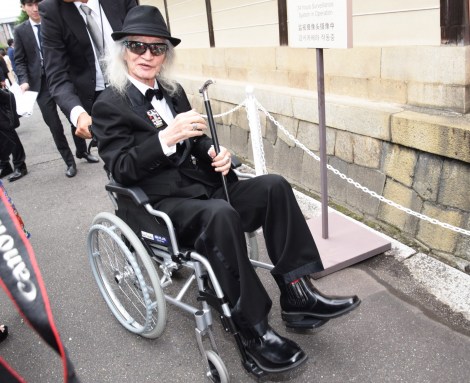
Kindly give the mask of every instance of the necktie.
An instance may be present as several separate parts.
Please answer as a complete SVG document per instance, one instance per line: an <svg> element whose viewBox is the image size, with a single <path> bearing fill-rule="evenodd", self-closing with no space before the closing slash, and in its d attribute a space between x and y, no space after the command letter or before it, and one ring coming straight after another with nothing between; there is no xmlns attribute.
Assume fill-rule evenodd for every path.
<svg viewBox="0 0 470 383"><path fill-rule="evenodd" d="M42 57L42 40L41 29L41 25L39 24L35 24L37 25L33 25L37 28L37 33L39 45L40 52Z"/></svg>
<svg viewBox="0 0 470 383"><path fill-rule="evenodd" d="M100 60L104 54L104 44L102 32L100 28L96 22L91 14L92 10L85 4L80 5L81 10L86 14L86 20L87 28L90 34L94 46L97 51L97 55Z"/></svg>
<svg viewBox="0 0 470 383"><path fill-rule="evenodd" d="M152 101L153 97L156 97L158 101L163 99L163 95L162 91L159 88L157 89L148 88L145 94L145 96L149 102L150 101Z"/></svg>

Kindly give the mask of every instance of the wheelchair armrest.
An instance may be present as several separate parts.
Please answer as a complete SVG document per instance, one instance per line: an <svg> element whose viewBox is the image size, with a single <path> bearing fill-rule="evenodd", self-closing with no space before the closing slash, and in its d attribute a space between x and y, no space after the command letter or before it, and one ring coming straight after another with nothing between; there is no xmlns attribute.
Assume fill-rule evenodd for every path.
<svg viewBox="0 0 470 383"><path fill-rule="evenodd" d="M110 181L105 187L107 191L127 196L131 198L137 206L144 205L149 203L149 198L141 188L137 186L127 187L120 184L114 181Z"/></svg>
<svg viewBox="0 0 470 383"><path fill-rule="evenodd" d="M231 157L231 168L234 169L235 169L241 166L242 164L242 163L238 157L233 155Z"/></svg>
<svg viewBox="0 0 470 383"><path fill-rule="evenodd" d="M255 174L247 173L243 173L236 169L235 168L234 172L237 177L241 180L246 179L255 178L256 176Z"/></svg>
<svg viewBox="0 0 470 383"><path fill-rule="evenodd" d="M141 188L137 186L126 187L118 183L113 180L111 180L105 187L107 191L127 196L131 198L137 206L142 206L149 203L149 198ZM237 156L231 156L232 163L231 168L235 169L241 166L242 163ZM251 175L244 177L244 174L240 173L236 170L236 174L242 176L242 178L250 178Z"/></svg>
<svg viewBox="0 0 470 383"><path fill-rule="evenodd" d="M231 161L232 159L232 163L231 167L235 174L239 179L247 179L256 177L256 175L255 174L245 173L240 172L237 168L241 167L242 163L238 157L233 155L232 154Z"/></svg>

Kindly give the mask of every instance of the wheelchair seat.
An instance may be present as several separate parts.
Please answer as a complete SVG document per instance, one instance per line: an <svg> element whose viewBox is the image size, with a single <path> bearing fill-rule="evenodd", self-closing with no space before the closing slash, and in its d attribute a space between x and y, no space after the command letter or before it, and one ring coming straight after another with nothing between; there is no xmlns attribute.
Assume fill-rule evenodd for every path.
<svg viewBox="0 0 470 383"><path fill-rule="evenodd" d="M104 212L98 214L93 221L87 237L87 245L88 255L94 277L104 299L114 315L127 330L144 337L153 339L161 336L166 326L167 314L167 303L192 314L196 323L196 338L205 369L205 376L212 382L230 382L230 377L218 351L212 329L212 310L216 310L225 330L234 336L242 359L242 363L246 370L258 378L266 374L245 352L241 338L233 321L229 304L207 259L193 249L179 247L173 223L166 213L154 209L145 193L138 187L126 187L111 180L105 187L114 206L115 214ZM256 233L247 233L246 238L249 255L253 265L270 270L273 266L258 261L258 248L256 240ZM189 269L190 274L176 295L163 292L173 281L172 276L182 268ZM185 302L184 299L194 282L197 286L197 297L200 307L195 307ZM252 176L236 171L239 178L247 178Z"/></svg>

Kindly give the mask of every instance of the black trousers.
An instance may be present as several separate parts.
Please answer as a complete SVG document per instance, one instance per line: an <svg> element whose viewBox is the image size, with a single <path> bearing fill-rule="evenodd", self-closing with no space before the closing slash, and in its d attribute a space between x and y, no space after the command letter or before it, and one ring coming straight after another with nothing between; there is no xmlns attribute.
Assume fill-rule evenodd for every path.
<svg viewBox="0 0 470 383"><path fill-rule="evenodd" d="M222 188L215 190L210 199L195 199L167 198L157 203L156 208L166 212L172 220L181 245L192 246L200 253L207 257L233 309L232 314L235 321L242 328L253 326L266 318L272 305L270 298L248 258L244 232L250 232L262 227L269 257L275 268L271 272L277 281L290 282L301 277L324 269L314 240L298 205L290 185L285 179L277 175L265 175L228 185L231 204L225 202Z"/></svg>
<svg viewBox="0 0 470 383"><path fill-rule="evenodd" d="M10 127L7 121L0 121L0 168L4 168L9 163L10 159L10 155L12 156L13 168L20 168L24 166L26 157L25 153L24 148L16 131L14 128Z"/></svg>
<svg viewBox="0 0 470 383"><path fill-rule="evenodd" d="M71 166L75 164L74 157L66 139L63 126L57 111L57 105L50 94L44 74L41 79L41 89L37 98L37 102L41 111L44 121L49 128L56 146L59 152L67 166ZM76 128L72 125L71 126L72 136L74 141L77 153L83 153L87 151L86 140L75 135Z"/></svg>

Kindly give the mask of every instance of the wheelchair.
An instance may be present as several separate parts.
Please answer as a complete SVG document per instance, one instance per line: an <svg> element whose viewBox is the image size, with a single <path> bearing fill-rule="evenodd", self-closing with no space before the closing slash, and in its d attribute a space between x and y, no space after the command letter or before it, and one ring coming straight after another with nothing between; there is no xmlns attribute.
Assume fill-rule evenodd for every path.
<svg viewBox="0 0 470 383"><path fill-rule="evenodd" d="M153 208L144 192L139 187L124 187L111 180L105 187L114 206L115 214L104 212L98 214L94 219L87 237L87 251L93 274L103 298L118 321L129 331L146 338L154 339L162 335L166 325L168 303L194 316L197 345L202 356L205 374L209 381L225 383L230 381L229 373L219 354L212 328L213 323L212 310L216 310L225 331L233 335L239 350L243 367L258 379L267 374L245 353L241 337L232 319L229 305L211 266L206 258L192 249L180 248L173 224L167 214ZM259 261L256 233L246 233L248 252L253 266L271 270L273 266ZM175 277L181 274L183 268L189 270L189 276L185 282L178 281L179 292L171 294L167 292ZM196 307L184 301L193 284L197 284L197 301L201 307ZM241 180L255 176L234 170ZM208 342L209 348L204 347Z"/></svg>

